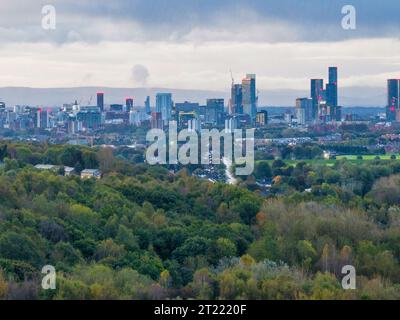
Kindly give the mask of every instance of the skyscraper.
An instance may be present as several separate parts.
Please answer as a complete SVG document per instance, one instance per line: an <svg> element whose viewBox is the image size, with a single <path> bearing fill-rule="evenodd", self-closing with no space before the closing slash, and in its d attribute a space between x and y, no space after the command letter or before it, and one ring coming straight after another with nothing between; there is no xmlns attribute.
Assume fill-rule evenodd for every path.
<svg viewBox="0 0 400 320"><path fill-rule="evenodd" d="M323 79L311 79L311 89L312 109L312 119L315 120L318 118L318 106L319 104L323 99L324 92L323 87Z"/></svg>
<svg viewBox="0 0 400 320"><path fill-rule="evenodd" d="M127 98L125 99L126 101L126 112L128 112L132 111L133 107L133 98Z"/></svg>
<svg viewBox="0 0 400 320"><path fill-rule="evenodd" d="M242 85L240 84L232 84L231 91L230 109L229 112L231 114L242 114L243 112L243 108L242 89Z"/></svg>
<svg viewBox="0 0 400 320"><path fill-rule="evenodd" d="M182 103L175 103L175 113L178 114L181 112L193 112L199 113L199 103L198 103L186 101Z"/></svg>
<svg viewBox="0 0 400 320"><path fill-rule="evenodd" d="M224 103L224 99L207 99L206 112L205 121L207 124L216 125L222 125L223 123Z"/></svg>
<svg viewBox="0 0 400 320"><path fill-rule="evenodd" d="M337 85L338 79L337 67L329 67L329 82L330 84L334 84Z"/></svg>
<svg viewBox="0 0 400 320"><path fill-rule="evenodd" d="M400 94L400 79L389 79L387 82L387 104L386 113L387 121L399 121L400 111L400 100L399 102ZM399 113L399 116L396 115Z"/></svg>
<svg viewBox="0 0 400 320"><path fill-rule="evenodd" d="M44 129L49 127L49 111L45 110L41 108L38 108L35 115L35 127Z"/></svg>
<svg viewBox="0 0 400 320"><path fill-rule="evenodd" d="M250 115L251 120L254 121L256 116L257 108L256 82L256 78L255 74L247 74L245 78L242 81L242 95L243 109L243 113Z"/></svg>
<svg viewBox="0 0 400 320"><path fill-rule="evenodd" d="M299 124L303 125L309 123L313 122L313 100L309 98L300 98L296 99L296 113L297 119Z"/></svg>
<svg viewBox="0 0 400 320"><path fill-rule="evenodd" d="M334 108L338 106L338 78L337 67L329 67L329 82L327 85L326 90L326 94L327 98L326 99L327 105Z"/></svg>
<svg viewBox="0 0 400 320"><path fill-rule="evenodd" d="M172 105L173 104L172 99L172 94L170 93L157 93L156 98L156 111L157 113L161 113L162 121L166 122L170 120L171 119Z"/></svg>
<svg viewBox="0 0 400 320"><path fill-rule="evenodd" d="M163 123L162 116L161 112L152 112L151 115L151 128L154 129L163 129Z"/></svg>
<svg viewBox="0 0 400 320"><path fill-rule="evenodd" d="M104 93L102 92L98 92L97 95L97 107L99 108L100 112L103 112L104 110Z"/></svg>
<svg viewBox="0 0 400 320"><path fill-rule="evenodd" d="M146 114L151 114L150 98L150 96L147 96L145 102L145 108Z"/></svg>
<svg viewBox="0 0 400 320"><path fill-rule="evenodd" d="M100 112L95 110L87 109L86 110L82 110L77 113L77 120L82 123L83 128L88 129L98 129L101 125L102 117Z"/></svg>

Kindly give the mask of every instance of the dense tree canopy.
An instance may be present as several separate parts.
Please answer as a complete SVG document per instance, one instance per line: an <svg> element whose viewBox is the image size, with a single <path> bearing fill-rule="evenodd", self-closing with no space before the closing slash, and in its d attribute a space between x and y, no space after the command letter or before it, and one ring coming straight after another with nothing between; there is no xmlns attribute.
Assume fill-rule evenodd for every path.
<svg viewBox="0 0 400 320"><path fill-rule="evenodd" d="M0 168L0 299L159 299L168 298L239 299L400 299L400 189L399 166L396 160L384 161L377 160L362 166L339 160L333 167L300 162L292 166L284 161L264 162L257 165L254 175L259 179L274 179L270 195L265 195L243 183L238 186L209 182L191 177L183 170L174 174L164 168L137 164L126 150L106 150L67 146L0 144L0 155L4 161ZM102 180L82 179L77 176L64 176L59 172L36 170L32 165L40 162L69 166L79 163L83 168L102 168L105 174ZM41 268L48 264L55 266L58 275L57 290L41 290ZM341 268L349 263L357 269L357 290L343 290L341 286Z"/></svg>

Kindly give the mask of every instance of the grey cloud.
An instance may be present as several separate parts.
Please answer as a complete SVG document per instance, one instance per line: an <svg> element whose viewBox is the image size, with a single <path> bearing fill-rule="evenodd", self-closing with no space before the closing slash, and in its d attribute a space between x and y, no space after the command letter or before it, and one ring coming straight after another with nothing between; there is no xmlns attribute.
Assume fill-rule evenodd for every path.
<svg viewBox="0 0 400 320"><path fill-rule="evenodd" d="M144 65L138 64L132 68L132 79L134 80L135 84L138 84L144 86L146 85L150 74L148 70Z"/></svg>
<svg viewBox="0 0 400 320"><path fill-rule="evenodd" d="M53 32L40 31L41 7L51 1L37 0L2 0L0 4L0 37L5 42L37 41L60 43L82 41L89 43L103 41L235 41L274 42L297 41L330 41L371 37L397 37L400 31L398 15L400 11L400 2L396 0L382 0L378 1L354 0L350 1L357 9L357 30L349 32L341 28L341 9L343 5L348 4L348 0L223 0L115 0L111 1L101 0L54 0L50 2L57 8L57 29Z"/></svg>

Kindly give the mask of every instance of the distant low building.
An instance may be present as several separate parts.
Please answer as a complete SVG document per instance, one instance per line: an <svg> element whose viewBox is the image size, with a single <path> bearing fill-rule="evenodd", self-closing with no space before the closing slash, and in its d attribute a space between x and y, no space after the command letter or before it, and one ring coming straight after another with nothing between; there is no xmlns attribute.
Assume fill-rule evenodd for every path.
<svg viewBox="0 0 400 320"><path fill-rule="evenodd" d="M75 173L75 168L66 166L65 167L56 165L46 164L37 164L39 165L35 165L35 168L39 170L47 170L56 172L57 171L61 168L65 169L64 170L64 175L67 176L71 175Z"/></svg>
<svg viewBox="0 0 400 320"><path fill-rule="evenodd" d="M75 168L66 166L65 168L64 166L64 175L67 176L71 175L75 173Z"/></svg>
<svg viewBox="0 0 400 320"><path fill-rule="evenodd" d="M35 168L39 170L50 170L54 171L58 169L58 167L54 165L46 164L39 164L35 165Z"/></svg>
<svg viewBox="0 0 400 320"><path fill-rule="evenodd" d="M88 179L93 178L100 179L101 177L101 172L97 169L83 169L85 170L81 171L81 178L84 179Z"/></svg>

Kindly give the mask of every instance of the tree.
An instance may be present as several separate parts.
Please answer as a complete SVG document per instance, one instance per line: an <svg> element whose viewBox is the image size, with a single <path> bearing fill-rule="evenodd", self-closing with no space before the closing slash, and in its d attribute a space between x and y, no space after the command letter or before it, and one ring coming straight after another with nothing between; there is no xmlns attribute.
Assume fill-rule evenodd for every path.
<svg viewBox="0 0 400 320"><path fill-rule="evenodd" d="M236 247L234 243L228 239L224 238L220 238L211 244L209 251L209 254L211 263L216 263L221 259L225 257L232 257L236 256L237 252L237 251Z"/></svg>
<svg viewBox="0 0 400 320"><path fill-rule="evenodd" d="M85 168L88 168L93 169L98 168L99 164L96 153L88 150L84 150L82 154L82 158L83 162Z"/></svg>
<svg viewBox="0 0 400 320"><path fill-rule="evenodd" d="M232 211L237 212L245 224L251 224L253 220L258 212L260 207L258 203L253 199L249 197L242 197L240 200L235 203L232 207Z"/></svg>
<svg viewBox="0 0 400 320"><path fill-rule="evenodd" d="M17 233L13 231L9 231L0 235L0 257L5 259L25 261L35 266L41 266L45 260L44 259L44 251L40 249L36 243L32 239L22 232L21 233Z"/></svg>
<svg viewBox="0 0 400 320"><path fill-rule="evenodd" d="M196 271L193 276L193 281L187 286L194 291L194 298L199 299L205 300L214 298L214 284L215 280L211 272L207 268L203 268Z"/></svg>
<svg viewBox="0 0 400 320"><path fill-rule="evenodd" d="M317 252L310 241L306 240L299 240L296 247L297 251L298 258L303 268L304 267L308 271L311 267L317 256Z"/></svg>
<svg viewBox="0 0 400 320"><path fill-rule="evenodd" d="M15 170L19 168L19 166L17 160L13 159L5 158L4 160L5 168L4 166L5 170L6 171Z"/></svg>
<svg viewBox="0 0 400 320"><path fill-rule="evenodd" d="M164 288L169 288L171 284L171 278L170 274L168 270L163 270L160 275L160 277L159 281L160 285Z"/></svg>
<svg viewBox="0 0 400 320"><path fill-rule="evenodd" d="M81 150L77 147L73 146L68 146L63 149L63 150L60 156L60 161L62 165L66 166L75 167L78 162L81 166L85 165L83 163L82 154Z"/></svg>
<svg viewBox="0 0 400 320"><path fill-rule="evenodd" d="M94 255L95 259L98 261L108 258L112 258L116 260L121 259L124 254L125 254L125 250L123 246L116 244L112 239L109 239L102 241L98 246Z"/></svg>
<svg viewBox="0 0 400 320"><path fill-rule="evenodd" d="M5 300L7 295L8 287L8 283L6 281L2 271L0 269L0 300Z"/></svg>
<svg viewBox="0 0 400 320"><path fill-rule="evenodd" d="M183 244L183 245L174 250L172 254L178 261L183 261L184 258L189 257L193 257L199 255L206 255L206 253L210 245L210 240L206 238L198 236L196 236L186 240Z"/></svg>
<svg viewBox="0 0 400 320"><path fill-rule="evenodd" d="M64 268L67 267L73 266L78 263L83 262L83 259L81 253L72 246L71 244L63 242L58 242L54 247L51 258L54 265L60 266Z"/></svg>
<svg viewBox="0 0 400 320"><path fill-rule="evenodd" d="M272 176L272 172L270 167L267 161L260 161L256 163L255 170L254 174L257 179L264 179L269 178Z"/></svg>
<svg viewBox="0 0 400 320"><path fill-rule="evenodd" d="M394 176L380 178L379 180L375 182L370 193L371 198L379 205L400 205L400 175L392 175Z"/></svg>
<svg viewBox="0 0 400 320"><path fill-rule="evenodd" d="M8 148L7 144L5 144L1 146L0 149L0 161L3 161L5 157L7 157L8 152Z"/></svg>
<svg viewBox="0 0 400 320"><path fill-rule="evenodd" d="M281 168L285 167L285 162L283 160L279 159L275 160L274 160L272 164L272 168L274 169Z"/></svg>
<svg viewBox="0 0 400 320"><path fill-rule="evenodd" d="M102 148L98 151L97 156L98 161L100 168L102 172L106 173L111 171L113 167L114 159L113 149L108 147L104 148Z"/></svg>

